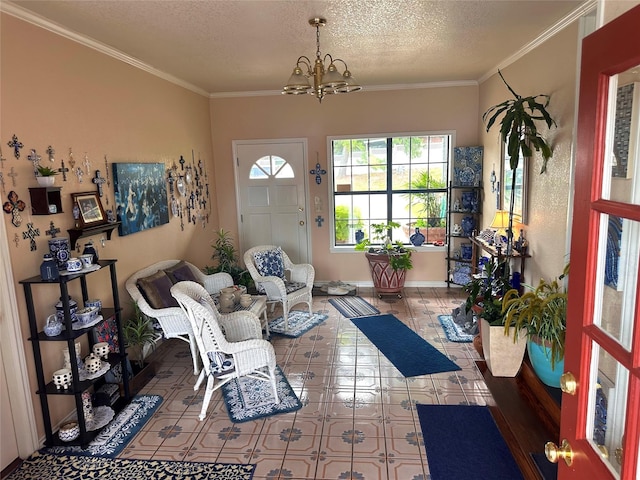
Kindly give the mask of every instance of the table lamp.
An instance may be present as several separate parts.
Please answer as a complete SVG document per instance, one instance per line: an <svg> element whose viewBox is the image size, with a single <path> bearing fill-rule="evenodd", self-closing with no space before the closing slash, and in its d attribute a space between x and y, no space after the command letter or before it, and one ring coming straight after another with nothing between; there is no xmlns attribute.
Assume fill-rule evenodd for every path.
<svg viewBox="0 0 640 480"><path fill-rule="evenodd" d="M496 229L494 237L494 245L497 247L503 247L507 245L509 224L509 212L505 210L497 210L493 219L490 225L490 228ZM512 226L514 227L521 222L521 216L514 213L512 220ZM515 239L515 234L513 236Z"/></svg>

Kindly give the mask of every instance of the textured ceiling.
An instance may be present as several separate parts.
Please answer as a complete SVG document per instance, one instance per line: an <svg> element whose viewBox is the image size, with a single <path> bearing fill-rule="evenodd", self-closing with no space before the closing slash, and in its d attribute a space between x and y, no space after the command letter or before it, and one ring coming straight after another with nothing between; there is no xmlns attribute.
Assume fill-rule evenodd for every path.
<svg viewBox="0 0 640 480"><path fill-rule="evenodd" d="M3 2L13 8L3 10L18 16L33 13L64 29L96 41L211 94L231 92L279 91L290 75L299 55L315 56L315 29L308 24L308 18L319 16L327 18L327 26L321 29L321 52L345 60L355 79L366 88L397 85L479 80L580 6L586 1L532 0L440 0L436 1L404 0L327 0L323 1L269 0L135 0L35 0L21 1Z"/></svg>

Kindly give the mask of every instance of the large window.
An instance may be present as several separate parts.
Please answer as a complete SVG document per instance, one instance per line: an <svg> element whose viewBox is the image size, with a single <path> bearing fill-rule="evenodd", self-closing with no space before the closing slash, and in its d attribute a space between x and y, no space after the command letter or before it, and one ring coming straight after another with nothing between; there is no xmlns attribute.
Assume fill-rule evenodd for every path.
<svg viewBox="0 0 640 480"><path fill-rule="evenodd" d="M451 133L390 137L339 138L331 140L333 193L334 207L333 217L334 245L355 245L362 236L373 241L371 229L371 224L395 222L401 226L392 230L392 240L407 243L417 227L425 237L425 245L445 241L447 214L447 191L451 140Z"/></svg>

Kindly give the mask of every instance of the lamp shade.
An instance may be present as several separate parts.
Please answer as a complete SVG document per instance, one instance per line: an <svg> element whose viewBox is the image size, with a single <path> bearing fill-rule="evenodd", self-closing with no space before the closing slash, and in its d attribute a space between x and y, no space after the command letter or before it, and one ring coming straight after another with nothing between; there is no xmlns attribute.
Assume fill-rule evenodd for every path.
<svg viewBox="0 0 640 480"><path fill-rule="evenodd" d="M496 229L504 229L508 228L509 224L509 212L504 210L497 210L493 219L491 223L490 227Z"/></svg>

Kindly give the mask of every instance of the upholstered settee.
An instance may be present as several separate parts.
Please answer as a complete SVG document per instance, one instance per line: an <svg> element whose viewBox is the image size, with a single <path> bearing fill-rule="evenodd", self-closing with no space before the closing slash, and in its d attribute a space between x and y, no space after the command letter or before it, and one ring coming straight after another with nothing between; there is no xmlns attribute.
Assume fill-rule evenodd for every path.
<svg viewBox="0 0 640 480"><path fill-rule="evenodd" d="M136 272L128 278L125 284L126 289L133 300L145 316L158 322L166 338L177 338L186 342L190 345L194 368L194 375L200 372L199 354L192 329L184 312L170 293L171 286L180 281L194 281L201 284L210 295L217 293L223 288L233 286L233 278L226 273L205 274L191 263L178 260L165 260L153 264Z"/></svg>

